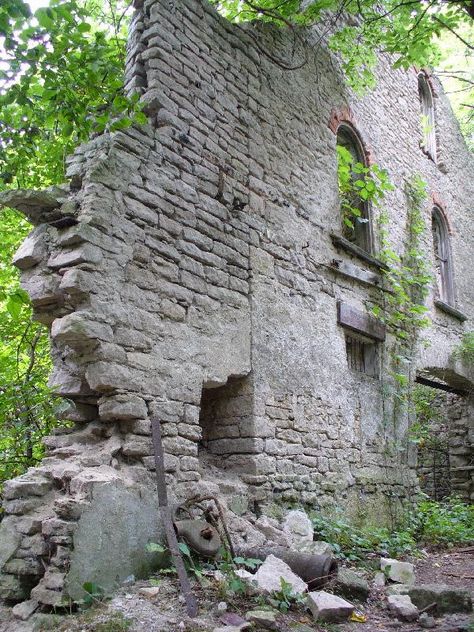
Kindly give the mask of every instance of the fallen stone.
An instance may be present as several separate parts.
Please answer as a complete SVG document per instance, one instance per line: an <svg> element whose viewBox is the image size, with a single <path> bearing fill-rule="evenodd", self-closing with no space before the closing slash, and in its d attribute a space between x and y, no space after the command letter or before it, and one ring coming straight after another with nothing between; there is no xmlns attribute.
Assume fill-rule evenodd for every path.
<svg viewBox="0 0 474 632"><path fill-rule="evenodd" d="M250 623L254 623L259 627L271 630L278 630L277 618L278 614L275 610L254 610L246 613L245 617Z"/></svg>
<svg viewBox="0 0 474 632"><path fill-rule="evenodd" d="M420 615L418 622L421 627L427 629L434 628L436 624L434 617L425 612Z"/></svg>
<svg viewBox="0 0 474 632"><path fill-rule="evenodd" d="M380 563L381 569L389 579L395 582L403 584L414 584L415 580L414 565L407 562L402 562L395 559L387 558L381 558Z"/></svg>
<svg viewBox="0 0 474 632"><path fill-rule="evenodd" d="M324 541L301 541L293 545L296 550L300 552L307 553L311 555L324 555L333 556L333 550L330 544Z"/></svg>
<svg viewBox="0 0 474 632"><path fill-rule="evenodd" d="M14 606L12 609L12 614L17 618L21 620L26 620L36 611L39 606L38 602L34 600L27 600Z"/></svg>
<svg viewBox="0 0 474 632"><path fill-rule="evenodd" d="M347 568L340 568L338 571L336 581L336 591L345 597L365 601L370 593L368 582L353 571Z"/></svg>
<svg viewBox="0 0 474 632"><path fill-rule="evenodd" d="M374 577L373 584L375 588L380 588L384 587L386 583L385 574L382 572L377 572Z"/></svg>
<svg viewBox="0 0 474 632"><path fill-rule="evenodd" d="M418 617L419 614L418 609L412 602L408 595L390 595L387 599L388 606L391 611L394 612L398 619L406 621L415 621Z"/></svg>
<svg viewBox="0 0 474 632"><path fill-rule="evenodd" d="M316 621L331 623L341 623L346 621L354 611L354 606L345 600L335 595L322 591L308 593L307 600L307 606L311 611Z"/></svg>
<svg viewBox="0 0 474 632"><path fill-rule="evenodd" d="M160 588L158 587L143 587L139 589L139 595L146 598L146 599L153 600L157 597L160 592Z"/></svg>
<svg viewBox="0 0 474 632"><path fill-rule="evenodd" d="M254 524L255 527L264 534L267 539L279 545L288 547L289 543L287 535L281 530L277 521L269 517L262 515Z"/></svg>
<svg viewBox="0 0 474 632"><path fill-rule="evenodd" d="M432 603L436 603L436 608L433 612L437 615L449 613L468 612L472 612L472 598L468 590L461 589L441 584L430 584L428 585L417 585L410 588L409 595L414 604L421 610L425 608Z"/></svg>
<svg viewBox="0 0 474 632"><path fill-rule="evenodd" d="M408 595L410 591L411 586L407 584L393 584L395 585L391 585L387 586L386 590L386 594L389 595Z"/></svg>
<svg viewBox="0 0 474 632"><path fill-rule="evenodd" d="M282 528L284 533L285 533L292 544L299 542L313 542L314 530L311 521L305 512L300 510L293 510L287 514L283 522Z"/></svg>
<svg viewBox="0 0 474 632"><path fill-rule="evenodd" d="M269 555L252 578L260 590L264 592L271 592L281 590L281 581L282 579L291 585L292 591L296 594L307 592L307 585L301 578L296 575L286 563L273 555Z"/></svg>

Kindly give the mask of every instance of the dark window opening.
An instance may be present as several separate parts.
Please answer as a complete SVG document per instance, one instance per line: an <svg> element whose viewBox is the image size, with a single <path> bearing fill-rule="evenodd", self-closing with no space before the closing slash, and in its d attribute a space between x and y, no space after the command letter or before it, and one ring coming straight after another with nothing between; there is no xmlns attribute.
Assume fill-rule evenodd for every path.
<svg viewBox="0 0 474 632"><path fill-rule="evenodd" d="M435 262L436 296L439 300L449 305L454 306L454 293L451 257L449 238L446 222L440 209L435 206L432 213L432 229L434 258Z"/></svg>
<svg viewBox="0 0 474 632"><path fill-rule="evenodd" d="M342 236L368 253L372 252L372 238L370 216L370 205L364 202L355 194L352 200L349 200L350 204L359 211L360 215L349 218L351 225L346 222L344 216L342 219ZM350 154L354 163L360 163L367 167L367 163L362 144L355 131L348 125L343 124L338 128L337 135L337 145L346 149ZM354 182L361 178L360 174L353 172L352 179Z"/></svg>
<svg viewBox="0 0 474 632"><path fill-rule="evenodd" d="M418 88L420 101L421 111L422 139L421 145L424 151L431 157L433 161L436 161L436 140L434 103L432 91L426 76L423 72L418 75Z"/></svg>
<svg viewBox="0 0 474 632"><path fill-rule="evenodd" d="M352 334L346 334L345 338L346 342L346 353L348 365L350 369L374 377L378 377L378 360L377 345L375 341L366 339Z"/></svg>

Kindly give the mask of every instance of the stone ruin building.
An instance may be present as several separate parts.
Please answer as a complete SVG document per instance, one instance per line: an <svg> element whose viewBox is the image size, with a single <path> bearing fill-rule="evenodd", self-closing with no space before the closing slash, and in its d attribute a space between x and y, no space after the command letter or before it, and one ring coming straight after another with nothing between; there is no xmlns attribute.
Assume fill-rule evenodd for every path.
<svg viewBox="0 0 474 632"><path fill-rule="evenodd" d="M126 89L139 91L146 106L150 124L102 135L79 147L68 163L68 185L43 192L13 191L3 195L3 203L22 210L36 227L14 258L39 320L50 328L54 369L50 383L71 405L66 417L74 424L46 439L48 453L41 465L4 485L4 518L0 526L0 595L11 602L30 597L52 606L83 597L82 582L92 580L109 589L134 572L138 577L147 568L146 542L160 538L150 418L161 421L169 493L176 502L206 490L226 502L232 535L259 542L252 522L274 502L329 511L338 506L352 516L380 517L417 492L416 447L407 440L406 414L393 426L384 422L384 394L392 335L370 312L373 305L383 308L386 299L376 208L363 208L364 220L350 236L344 231L338 194L336 144L343 144L361 161L386 168L395 187L387 196L390 239L402 251L408 211L403 184L416 172L427 182L430 197L425 206L424 253L434 277L427 303L432 324L423 332L412 377L438 386L457 398L452 424L451 460L453 489L474 500L473 472L472 370L453 355L474 316L473 233L474 166L439 82L424 72L393 70L387 57L379 61L376 89L359 99L347 87L336 59L310 30L295 50L293 34L263 25L234 26L225 20L204 0L146 0L138 5L130 29ZM421 131L420 102L431 127Z"/></svg>

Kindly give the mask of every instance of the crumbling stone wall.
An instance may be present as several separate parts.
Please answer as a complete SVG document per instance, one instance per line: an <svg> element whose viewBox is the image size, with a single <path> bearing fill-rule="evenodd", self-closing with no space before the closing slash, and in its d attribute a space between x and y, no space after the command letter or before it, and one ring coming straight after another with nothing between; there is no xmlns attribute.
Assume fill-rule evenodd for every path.
<svg viewBox="0 0 474 632"><path fill-rule="evenodd" d="M436 100L441 164L435 165L422 151L416 73L391 70L387 59L381 59L378 88L360 100L348 91L336 61L311 32L306 33L307 64L291 72L270 61L264 50L289 61L294 43L290 33L262 26L235 27L226 22L203 0L144 0L131 24L126 87L141 92L150 124L102 136L79 148L69 161L67 187L44 194L11 193L5 201L23 210L38 227L15 258L38 319L50 326L55 369L50 383L73 404L67 416L75 426L46 440L50 452L41 466L5 486L5 514L1 530L10 534L7 545L0 545L0 594L12 600L32 595L44 604L59 605L65 595L77 596L82 582L94 578L101 564L109 565L107 575L120 581L131 571L109 566L138 556L147 539L159 537L149 509L142 516L135 508L155 495L150 418L155 415L162 424L166 471L173 499L183 499L200 491L246 496L239 510L263 508L271 501L305 503L328 510L341 503L349 514L377 515L418 490L413 450L405 442L406 418L391 428L385 422L386 345L378 343L379 378L348 368L344 327L338 324L337 305L341 302L365 314L368 307L384 303L379 262L343 244L337 187L334 119L349 116L374 159L389 171L396 187L388 200L391 235L401 250L405 233L406 201L402 192L404 179L416 170L443 199L454 229L452 244L459 308L472 318L474 297L469 255L472 250L469 210L474 171L447 102L440 92ZM88 512L95 511L94 524L100 525L118 494L129 533L140 532L141 541L127 548L127 537L97 546L87 568L81 566L77 551L84 551ZM426 336L432 344L420 354L420 366L437 371L449 367L449 356L467 324L432 307L433 324ZM429 232L425 236L426 257L434 264ZM245 523L235 515L234 528L245 529Z"/></svg>

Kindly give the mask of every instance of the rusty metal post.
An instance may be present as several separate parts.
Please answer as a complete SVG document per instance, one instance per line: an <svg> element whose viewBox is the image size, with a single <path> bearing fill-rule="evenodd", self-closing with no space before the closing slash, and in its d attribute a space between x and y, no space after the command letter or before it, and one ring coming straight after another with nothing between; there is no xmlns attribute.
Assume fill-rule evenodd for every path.
<svg viewBox="0 0 474 632"><path fill-rule="evenodd" d="M157 488L159 504L169 549L178 575L182 594L185 600L188 616L194 618L197 614L198 608L196 599L192 592L191 586L186 571L181 553L179 549L177 538L173 522L173 512L168 503L167 491L164 466L164 457L162 441L160 421L156 418L152 418L151 421L153 445L156 470Z"/></svg>

